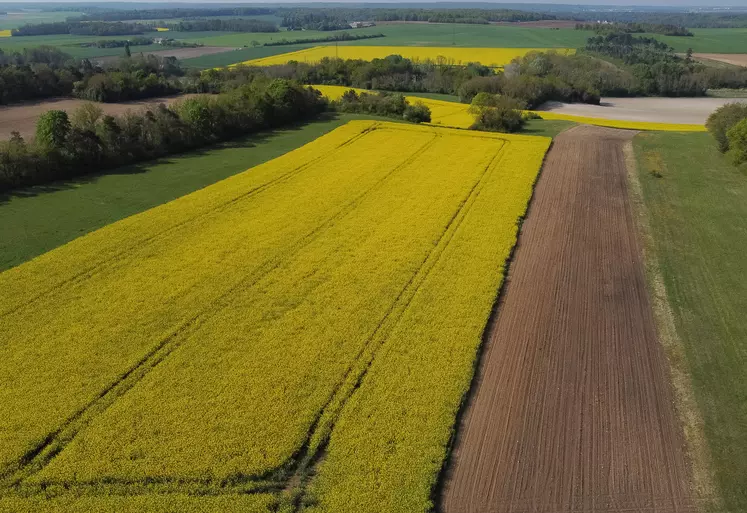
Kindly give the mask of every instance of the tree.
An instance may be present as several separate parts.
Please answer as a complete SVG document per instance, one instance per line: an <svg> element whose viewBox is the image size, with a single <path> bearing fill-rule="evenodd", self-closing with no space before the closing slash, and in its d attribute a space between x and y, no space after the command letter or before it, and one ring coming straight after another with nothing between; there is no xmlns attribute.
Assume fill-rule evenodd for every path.
<svg viewBox="0 0 747 513"><path fill-rule="evenodd" d="M60 110L50 110L40 116L36 126L36 138L37 142L49 149L62 149L70 131L71 125L67 113Z"/></svg>
<svg viewBox="0 0 747 513"><path fill-rule="evenodd" d="M403 118L407 121L418 123L431 121L431 111L423 102L417 102L414 104L406 106L403 116Z"/></svg>
<svg viewBox="0 0 747 513"><path fill-rule="evenodd" d="M516 99L501 95L496 95L480 92L473 99L469 111L475 118L475 122L472 128L484 130L503 132L516 132L523 128L525 121L523 114L524 104Z"/></svg>
<svg viewBox="0 0 747 513"><path fill-rule="evenodd" d="M727 135L729 144L729 155L734 165L739 165L747 162L747 118L744 118L733 126L727 131Z"/></svg>
<svg viewBox="0 0 747 513"><path fill-rule="evenodd" d="M726 132L743 119L747 118L747 103L741 102L733 102L722 106L712 113L705 124L708 130L716 140L720 151L724 153L728 151L730 146L730 141Z"/></svg>
<svg viewBox="0 0 747 513"><path fill-rule="evenodd" d="M125 45L125 56L126 58L130 58L131 56L131 52L129 44L129 42L126 42Z"/></svg>

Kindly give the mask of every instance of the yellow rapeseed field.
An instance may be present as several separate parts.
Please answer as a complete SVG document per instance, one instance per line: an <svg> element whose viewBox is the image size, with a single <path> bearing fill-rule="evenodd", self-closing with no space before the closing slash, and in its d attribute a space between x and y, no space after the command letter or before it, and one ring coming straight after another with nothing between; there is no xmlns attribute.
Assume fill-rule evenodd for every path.
<svg viewBox="0 0 747 513"><path fill-rule="evenodd" d="M706 131L705 125L689 124L681 124L615 120L600 118L594 118L557 113L546 111L536 111L543 119L554 120L564 120L573 121L578 123L585 124L616 128L647 131L668 131L691 132L702 132Z"/></svg>
<svg viewBox="0 0 747 513"><path fill-rule="evenodd" d="M288 154L182 198L107 226L0 275L0 405L0 511L141 511L259 511L282 506L294 484L323 511L426 511L460 402L468 388L481 335L504 275L502 271L550 140L403 124L354 121ZM293 477L307 472L328 440L328 454L311 483Z"/></svg>
<svg viewBox="0 0 747 513"><path fill-rule="evenodd" d="M326 57L338 57L344 59L360 59L369 61L378 58L383 58L390 55L399 55L415 61L423 61L428 60L457 65L465 65L471 62L478 62L486 66L497 67L503 66L511 62L514 58L521 57L532 51L552 51L563 54L572 54L576 51L572 49L525 48L479 48L433 47L386 46L317 46L292 52L246 61L241 64L260 66L284 64L292 60L310 63L317 62Z"/></svg>
<svg viewBox="0 0 747 513"><path fill-rule="evenodd" d="M163 27L156 27L156 31L161 32L165 32L169 31L169 28Z"/></svg>
<svg viewBox="0 0 747 513"><path fill-rule="evenodd" d="M0 30L0 37L11 37L12 35L12 34L11 30Z"/></svg>
<svg viewBox="0 0 747 513"><path fill-rule="evenodd" d="M468 113L469 105L460 103L412 96L405 96L410 103L415 103L419 102L428 106L431 111L431 124L459 128L469 128L474 122L474 117ZM343 86L317 85L311 86L319 90L325 96L333 100L337 100L347 91L352 89L359 93L363 92L368 93L372 92L362 89L352 88Z"/></svg>
<svg viewBox="0 0 747 513"><path fill-rule="evenodd" d="M543 119L554 120L566 120L586 124L616 128L649 131L679 131L683 132L702 131L706 130L705 126L694 124L679 124L643 122L584 117L563 114L546 111L529 111L540 115ZM461 103L410 96L405 96L410 103L421 102L428 106L431 110L432 119L430 124L460 128L467 128L474 123L474 118L468 111L470 105ZM359 93L364 92L371 93L371 91L343 86L313 85L312 87L321 91L323 95L336 101L346 91L352 89Z"/></svg>

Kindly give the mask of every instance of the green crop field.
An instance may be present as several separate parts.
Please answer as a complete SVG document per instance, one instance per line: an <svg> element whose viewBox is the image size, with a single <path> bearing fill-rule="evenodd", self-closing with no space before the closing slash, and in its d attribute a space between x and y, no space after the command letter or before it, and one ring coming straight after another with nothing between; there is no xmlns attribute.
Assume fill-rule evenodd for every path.
<svg viewBox="0 0 747 513"><path fill-rule="evenodd" d="M231 64L242 62L248 60L261 58L295 51L307 48L314 45L284 45L282 46L269 46L251 47L193 58L181 60L182 65L186 67L197 68L201 69L227 66Z"/></svg>
<svg viewBox="0 0 747 513"><path fill-rule="evenodd" d="M726 512L747 511L747 317L747 262L745 220L747 216L747 173L734 168L716 149L715 143L708 133L647 133L636 136L635 146L644 201L650 226L653 251L658 261L679 336L685 352L685 365L691 376L696 399L703 416L713 469Z"/></svg>
<svg viewBox="0 0 747 513"><path fill-rule="evenodd" d="M16 9L9 9L0 5L0 11L8 11L7 15L0 15L0 30L12 29L27 24L45 23L63 21L70 17L82 16L82 12L72 11L25 11L21 12Z"/></svg>

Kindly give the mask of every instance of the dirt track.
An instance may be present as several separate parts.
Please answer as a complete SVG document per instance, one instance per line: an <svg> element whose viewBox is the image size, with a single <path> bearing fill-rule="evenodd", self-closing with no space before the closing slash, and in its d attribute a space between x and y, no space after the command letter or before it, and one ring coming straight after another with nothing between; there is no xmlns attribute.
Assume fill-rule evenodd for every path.
<svg viewBox="0 0 747 513"><path fill-rule="evenodd" d="M9 106L0 106L0 140L6 140L10 138L12 131L17 131L25 138L33 137L37 120L47 110L64 110L69 114L85 103L91 103L82 100L67 98L53 98L35 102L28 102L21 104ZM121 103L96 103L97 106L101 107L105 114L118 115L130 110L136 110L145 105L161 103L170 104L174 102L195 95L184 95L169 97L153 98L141 101Z"/></svg>
<svg viewBox="0 0 747 513"><path fill-rule="evenodd" d="M665 357L657 340L627 188L624 147L634 133L604 128L579 126L560 135L548 155L520 241L500 308L491 327L473 395L464 414L444 484L441 508L446 513L530 512L534 513L627 512L681 513L694 511L689 495L689 478L682 437L672 402Z"/></svg>

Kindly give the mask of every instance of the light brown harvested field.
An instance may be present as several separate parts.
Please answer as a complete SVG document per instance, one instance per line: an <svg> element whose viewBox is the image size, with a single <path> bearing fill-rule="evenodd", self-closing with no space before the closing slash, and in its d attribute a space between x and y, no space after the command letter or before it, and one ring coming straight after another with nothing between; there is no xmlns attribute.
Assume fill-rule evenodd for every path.
<svg viewBox="0 0 747 513"><path fill-rule="evenodd" d="M154 55L162 57L175 57L178 59L187 59L227 52L235 50L235 47L225 47L203 46L205 47L187 48L176 48L165 50L161 50L146 52L138 52L136 46L132 50L132 55L138 55L142 53L145 55ZM122 56L108 56L104 57L96 57L91 60L102 64L119 60Z"/></svg>
<svg viewBox="0 0 747 513"><path fill-rule="evenodd" d="M556 102L547 102L538 109L564 114L587 117L620 120L661 123L690 124L704 124L711 113L724 104L736 101L744 101L744 99L732 98L667 98L652 97L648 98L603 98L600 105L595 105L575 103L571 104Z"/></svg>
<svg viewBox="0 0 747 513"><path fill-rule="evenodd" d="M444 513L555 513L630 512L682 513L694 511L683 439L673 405L665 357L657 339L626 183L624 148L635 133L607 128L580 126L559 135L548 155L518 247L500 307L490 329L472 397L464 413L444 483L441 505Z"/></svg>
<svg viewBox="0 0 747 513"><path fill-rule="evenodd" d="M35 102L26 102L22 104L7 106L0 106L0 140L6 140L10 138L12 131L17 131L25 138L33 137L37 120L47 110L64 110L69 114L84 104L89 102L82 100L67 98L53 98ZM122 114L129 110L135 110L146 105L161 103L170 104L195 95L183 95L170 97L151 98L147 100L121 103L95 103L103 110L105 114L114 115Z"/></svg>
<svg viewBox="0 0 747 513"><path fill-rule="evenodd" d="M716 61L734 65L747 67L747 54L726 54L704 53L695 53L692 58L699 59L704 59Z"/></svg>

